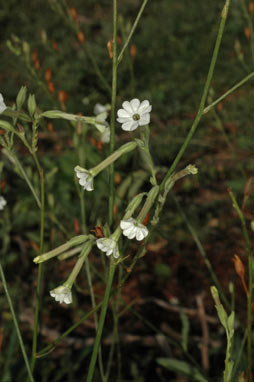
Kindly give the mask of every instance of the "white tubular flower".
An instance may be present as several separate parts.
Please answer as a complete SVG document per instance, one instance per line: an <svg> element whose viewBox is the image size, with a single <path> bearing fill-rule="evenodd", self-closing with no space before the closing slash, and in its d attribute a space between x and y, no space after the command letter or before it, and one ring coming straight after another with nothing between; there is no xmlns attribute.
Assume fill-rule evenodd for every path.
<svg viewBox="0 0 254 382"><path fill-rule="evenodd" d="M135 130L139 126L143 126L149 124L150 120L150 113L153 107L150 105L148 100L145 100L140 103L139 99L134 98L130 102L126 101L122 104L123 109L119 109L117 113L118 116L117 121L122 124L122 129L126 131L131 131Z"/></svg>
<svg viewBox="0 0 254 382"><path fill-rule="evenodd" d="M2 94L0 92L0 113L2 113L7 107L4 102Z"/></svg>
<svg viewBox="0 0 254 382"><path fill-rule="evenodd" d="M0 210L3 210L7 203L4 197L2 196L0 196Z"/></svg>
<svg viewBox="0 0 254 382"><path fill-rule="evenodd" d="M104 143L109 143L110 141L110 128L108 127L106 127L104 131L101 135L101 141Z"/></svg>
<svg viewBox="0 0 254 382"><path fill-rule="evenodd" d="M106 238L101 238L96 240L96 244L99 249L104 252L106 252L106 256L110 256L112 253L114 258L118 258L120 254L118 248L118 243L114 239L108 238L104 237Z"/></svg>
<svg viewBox="0 0 254 382"><path fill-rule="evenodd" d="M75 166L74 170L76 173L77 178L79 179L79 183L85 190L89 191L93 191L94 187L93 186L93 175L87 170L86 170L79 166Z"/></svg>
<svg viewBox="0 0 254 382"><path fill-rule="evenodd" d="M50 290L50 294L55 300L60 302L60 304L65 303L65 304L69 304L72 303L72 297L71 288L67 286L63 285L60 286L51 291Z"/></svg>
<svg viewBox="0 0 254 382"><path fill-rule="evenodd" d="M148 234L148 229L142 224L133 218L130 218L126 220L121 220L120 225L120 226L123 231L123 235L129 238L130 239L136 238L139 241L143 240Z"/></svg>

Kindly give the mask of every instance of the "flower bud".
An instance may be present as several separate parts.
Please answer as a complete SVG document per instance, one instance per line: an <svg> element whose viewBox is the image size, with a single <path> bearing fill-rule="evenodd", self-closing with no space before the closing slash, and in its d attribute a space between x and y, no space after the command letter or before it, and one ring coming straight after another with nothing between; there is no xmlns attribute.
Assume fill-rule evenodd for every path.
<svg viewBox="0 0 254 382"><path fill-rule="evenodd" d="M30 116L33 117L36 110L36 106L35 95L31 94L29 94L28 101L27 100L28 109Z"/></svg>
<svg viewBox="0 0 254 382"><path fill-rule="evenodd" d="M17 94L16 100L17 110L20 110L22 107L26 99L27 89L25 86L22 86L19 91L18 96Z"/></svg>

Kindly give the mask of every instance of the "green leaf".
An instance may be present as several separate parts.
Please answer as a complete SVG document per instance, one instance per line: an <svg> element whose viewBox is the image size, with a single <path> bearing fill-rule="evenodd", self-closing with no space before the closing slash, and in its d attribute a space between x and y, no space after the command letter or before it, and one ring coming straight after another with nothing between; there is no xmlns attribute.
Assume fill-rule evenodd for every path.
<svg viewBox="0 0 254 382"><path fill-rule="evenodd" d="M157 358L156 361L158 364L170 370L174 371L178 373L186 376L191 377L192 382L208 382L208 380L200 373L198 369L194 367L183 361L180 361L176 359L172 358Z"/></svg>

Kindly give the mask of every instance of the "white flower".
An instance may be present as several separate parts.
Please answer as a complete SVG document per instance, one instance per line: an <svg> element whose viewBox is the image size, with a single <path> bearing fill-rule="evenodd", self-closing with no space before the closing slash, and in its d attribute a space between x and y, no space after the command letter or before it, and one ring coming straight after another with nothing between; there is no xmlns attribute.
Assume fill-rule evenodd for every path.
<svg viewBox="0 0 254 382"><path fill-rule="evenodd" d="M72 303L72 297L71 288L67 287L69 286L62 285L58 287L51 291L50 290L50 294L55 300L60 302L60 304L65 303L65 304L69 304Z"/></svg>
<svg viewBox="0 0 254 382"><path fill-rule="evenodd" d="M106 127L104 131L101 135L101 141L104 143L109 143L110 141L110 128L108 127Z"/></svg>
<svg viewBox="0 0 254 382"><path fill-rule="evenodd" d="M0 92L0 113L2 113L7 107L4 102L2 94Z"/></svg>
<svg viewBox="0 0 254 382"><path fill-rule="evenodd" d="M132 218L130 218L126 220L121 220L120 225L120 226L123 231L123 235L128 237L129 239L133 239L134 237L139 241L143 240L148 234L148 230L145 226L134 219Z"/></svg>
<svg viewBox="0 0 254 382"><path fill-rule="evenodd" d="M79 166L76 166L74 169L76 173L76 175L79 179L79 183L84 189L88 191L92 191L94 189L93 186L93 178L92 174L88 171Z"/></svg>
<svg viewBox="0 0 254 382"><path fill-rule="evenodd" d="M106 121L108 114L107 112L103 112L103 113L97 115L95 119L95 127L101 132L99 133L103 133L108 125L107 121Z"/></svg>
<svg viewBox="0 0 254 382"><path fill-rule="evenodd" d="M7 203L4 197L2 196L0 196L0 210L3 210Z"/></svg>
<svg viewBox="0 0 254 382"><path fill-rule="evenodd" d="M118 116L117 121L122 124L122 129L126 131L131 131L135 130L139 126L143 126L149 124L150 120L150 114L152 107L147 99L141 102L136 98L129 101L131 102L125 101L122 105L123 109L119 109L117 113Z"/></svg>
<svg viewBox="0 0 254 382"><path fill-rule="evenodd" d="M119 253L117 241L113 240L115 239L107 238L99 238L101 239L97 239L96 242L97 246L101 251L106 252L106 256L110 256L112 253L114 258L118 258L120 254Z"/></svg>
<svg viewBox="0 0 254 382"><path fill-rule="evenodd" d="M102 113L107 112L108 109L106 105L103 105L99 103L96 103L94 107L94 114L97 115Z"/></svg>

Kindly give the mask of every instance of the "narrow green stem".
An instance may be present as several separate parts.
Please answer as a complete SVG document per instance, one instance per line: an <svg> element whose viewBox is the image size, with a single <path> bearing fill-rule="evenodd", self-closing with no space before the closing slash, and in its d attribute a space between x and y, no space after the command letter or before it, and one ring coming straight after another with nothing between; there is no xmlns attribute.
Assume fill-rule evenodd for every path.
<svg viewBox="0 0 254 382"><path fill-rule="evenodd" d="M3 268L1 262L0 265L0 273L4 290L6 295L12 316L12 317L16 331L20 346L23 356L27 370L29 379L30 382L35 382L34 377L33 379L32 371L30 367L29 363L24 344L15 313L15 312L10 295L5 277Z"/></svg>
<svg viewBox="0 0 254 382"><path fill-rule="evenodd" d="M233 192L230 188L229 192L233 205L238 215L241 222L243 235L245 240L247 253L248 257L248 277L249 275L248 291L249 293L247 301L247 315L248 319L247 326L247 346L248 368L248 381L252 382L252 324L252 308L251 303L252 305L253 287L253 256L251 250L251 244L244 216L233 193Z"/></svg>
<svg viewBox="0 0 254 382"><path fill-rule="evenodd" d="M85 321L101 307L103 303L103 301L101 301L96 307L89 312L84 315L79 321L74 324L68 329L60 336L49 345L44 348L38 353L36 355L37 358L43 357L53 350L56 345L63 339L67 336L78 327L81 323Z"/></svg>
<svg viewBox="0 0 254 382"><path fill-rule="evenodd" d="M112 51L113 55L112 60L112 85L111 112L110 135L110 154L112 154L114 150L115 144L115 127L116 105L117 81L117 0L113 0L113 30ZM108 223L110 227L113 220L114 196L114 164L112 163L109 168L109 200L108 219Z"/></svg>
<svg viewBox="0 0 254 382"><path fill-rule="evenodd" d="M203 110L203 114L205 114L208 112L215 106L229 95L232 93L249 80L254 76L254 72L251 72L250 74L245 77L240 81L232 87L226 92L221 96L210 104Z"/></svg>
<svg viewBox="0 0 254 382"><path fill-rule="evenodd" d="M32 355L31 368L33 372L35 365L37 347L38 333L39 319L40 303L42 291L42 284L43 264L39 264L38 269L37 287L36 292L35 318L34 319L33 341L32 348ZM45 195L44 176L43 171L40 167L37 157L34 154L35 161L40 175L41 193L40 225L40 254L43 254L44 250L44 235L45 213Z"/></svg>
<svg viewBox="0 0 254 382"><path fill-rule="evenodd" d="M92 382L93 378L96 361L102 335L105 320L108 304L109 301L111 288L114 276L116 266L115 265L113 257L111 256L110 260L110 264L108 278L105 292L102 306L100 316L99 322L94 345L91 360L89 366L88 374L86 382Z"/></svg>
<svg viewBox="0 0 254 382"><path fill-rule="evenodd" d="M220 24L215 45L208 73L207 78L201 99L199 109L194 121L188 134L174 161L163 180L160 187L162 191L167 180L171 175L174 171L178 163L182 157L194 134L197 128L203 114L204 109L207 96L213 75L215 66L217 59L226 21L230 0L226 0L224 7L222 11Z"/></svg>
<svg viewBox="0 0 254 382"><path fill-rule="evenodd" d="M142 5L135 20L130 32L128 36L122 49L119 54L117 61L117 64L119 64L123 56L123 54L127 47L138 24L143 12L148 1L149 0L144 0Z"/></svg>
<svg viewBox="0 0 254 382"><path fill-rule="evenodd" d="M26 173L21 163L16 156L12 153L11 155L13 158L16 164L24 178L34 197L39 208L41 208L41 203L37 194Z"/></svg>
<svg viewBox="0 0 254 382"><path fill-rule="evenodd" d="M252 59L252 65L254 65L254 34L253 27L252 23L251 18L246 5L245 0L242 0L241 2L243 10L244 15L248 23L248 24L250 31L250 44Z"/></svg>

